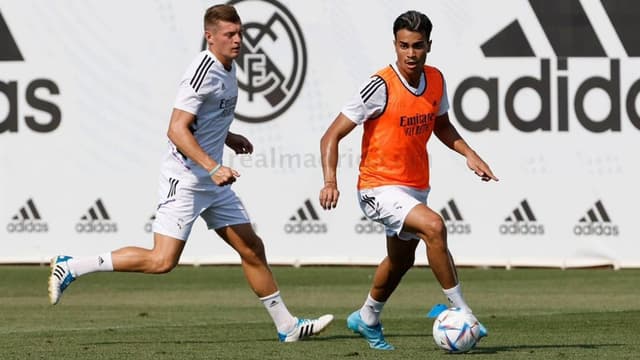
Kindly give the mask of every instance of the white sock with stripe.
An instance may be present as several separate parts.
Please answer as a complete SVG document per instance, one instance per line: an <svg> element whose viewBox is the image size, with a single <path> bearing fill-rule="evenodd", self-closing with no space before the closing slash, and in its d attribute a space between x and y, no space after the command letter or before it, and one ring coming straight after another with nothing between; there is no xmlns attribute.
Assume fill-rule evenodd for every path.
<svg viewBox="0 0 640 360"><path fill-rule="evenodd" d="M292 330L293 330L297 323L296 318L291 315L280 295L279 291L274 292L276 293L260 298L260 299L271 317L279 333L286 334Z"/></svg>
<svg viewBox="0 0 640 360"><path fill-rule="evenodd" d="M68 264L71 271L74 276L78 277L89 273L96 272L113 271L113 265L112 261L111 252L97 256L85 257L73 258L68 260Z"/></svg>
<svg viewBox="0 0 640 360"><path fill-rule="evenodd" d="M380 320L381 313L386 302L381 302L373 299L369 293L366 300L364 304L360 310L360 315L363 321L369 326L374 326L378 324Z"/></svg>

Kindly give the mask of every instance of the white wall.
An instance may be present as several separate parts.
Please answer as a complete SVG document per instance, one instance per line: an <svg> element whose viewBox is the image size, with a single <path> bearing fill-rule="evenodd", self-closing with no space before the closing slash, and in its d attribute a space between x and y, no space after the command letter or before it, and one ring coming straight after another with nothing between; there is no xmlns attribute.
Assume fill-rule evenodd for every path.
<svg viewBox="0 0 640 360"><path fill-rule="evenodd" d="M281 109L282 113L268 122L235 122L231 129L252 139L256 152L248 158L227 153L224 160L243 174L234 188L244 201L273 263L377 263L384 255L384 239L378 227L363 220L355 197L360 128L343 141L339 180L342 197L338 210L323 212L316 201L322 183L318 139L346 101L372 73L394 60L391 23L403 11L416 8L428 14L434 24L432 51L427 60L445 73L451 104L467 78L475 77L497 83L497 108L489 110L489 97L476 87L462 97L459 113L449 112L460 133L491 165L501 182L484 184L467 169L464 160L433 139L429 146L432 168L431 207L453 217L451 200L459 210L461 220L448 222L450 247L459 265L568 267L601 265L640 267L640 234L636 220L640 174L637 161L640 105L640 60L618 37L616 27L600 1L580 1L607 55L598 57L567 57L567 70L559 69L558 53L566 50L553 47L529 1L363 1L281 1L282 8L269 1L247 0L236 3L245 24L265 25L274 14L285 20L269 27L276 38L263 37L252 52L252 61L269 59L293 85L284 101L272 106L265 101L265 92L254 92L252 102L242 89L237 110L242 117L260 118ZM0 53L11 58L0 61L0 253L0 262L42 262L56 254L88 255L128 245L151 246L148 223L155 209L158 166L166 144L165 133L179 77L201 46L201 18L208 1L0 1L0 12L24 60L12 59L6 40ZM182 258L184 263L238 262L238 256L199 221ZM535 54L530 57L486 57L480 47L516 19ZM529 87L515 93L514 112L524 120L520 125L508 118L504 102L510 87L524 76L545 89L538 93ZM589 120L580 121L573 104L579 88L599 81L603 87L590 87L581 103ZM98 209L98 198L109 215L91 223L81 219ZM299 222L299 208L309 217L308 198L320 220ZM566 97L567 125L563 128L557 109ZM25 118L32 116L47 132L34 131ZM245 39L257 37L258 25L247 28ZM497 124L497 130L471 131L488 123ZM547 125L549 130L522 131L522 127ZM247 84L249 71L238 71L240 84ZM425 265L424 246L420 246L418 262ZM536 119L546 101L550 111ZM304 79L297 97L293 95L303 73ZM615 129L593 132L601 124ZM528 218L523 208L528 205L534 218ZM640 14L640 4L627 11ZM479 121L494 110L497 116ZM523 221L516 221L516 213L525 214ZM10 37L0 27L1 40ZM31 198L40 219L28 204ZM94 228L94 232L78 232L82 228ZM254 86L263 79L253 76ZM548 63L548 75L540 71ZM455 116L463 113L470 121Z"/></svg>

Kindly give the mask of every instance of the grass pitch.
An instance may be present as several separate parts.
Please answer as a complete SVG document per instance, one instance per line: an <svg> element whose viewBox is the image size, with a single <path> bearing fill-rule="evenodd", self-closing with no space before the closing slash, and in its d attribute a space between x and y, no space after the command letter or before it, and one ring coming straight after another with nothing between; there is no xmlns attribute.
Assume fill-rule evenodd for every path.
<svg viewBox="0 0 640 360"><path fill-rule="evenodd" d="M436 348L431 337L432 320L425 317L431 305L445 300L429 268L415 268L410 271L386 306L382 319L387 340L397 347L394 352L371 351L363 340L346 328L346 317L364 302L374 269L369 267L273 267L284 298L293 315L310 317L332 312L337 318L327 332L303 342L287 344L277 343L275 329L266 311L247 286L239 266L179 267L167 275L101 273L88 275L73 283L56 306L49 305L47 295L48 266L0 266L0 359L267 359L472 359L637 359L640 352L640 270L614 270L494 269L460 269L464 293L477 316L488 328L489 334L472 353L461 355L449 355Z"/></svg>

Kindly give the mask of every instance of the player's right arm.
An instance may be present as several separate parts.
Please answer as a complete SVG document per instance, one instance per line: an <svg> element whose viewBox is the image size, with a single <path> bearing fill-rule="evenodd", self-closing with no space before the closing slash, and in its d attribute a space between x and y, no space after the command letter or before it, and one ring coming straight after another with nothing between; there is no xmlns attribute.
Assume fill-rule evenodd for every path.
<svg viewBox="0 0 640 360"><path fill-rule="evenodd" d="M339 191L337 187L337 179L336 172L339 155L339 144L340 140L354 129L358 125L341 113L340 113L323 135L320 142L321 152L321 160L324 178L324 185L320 192L319 200L323 209L328 210L336 207L339 196Z"/></svg>
<svg viewBox="0 0 640 360"><path fill-rule="evenodd" d="M190 126L195 122L196 116L189 112L180 109L174 108L172 112L167 135L173 144L177 147L180 152L203 168L209 171L219 164L209 156L200 146L190 130ZM221 166L212 176L212 180L219 186L230 185L240 175L234 170L225 166Z"/></svg>
<svg viewBox="0 0 640 360"><path fill-rule="evenodd" d="M324 185L320 193L320 204L326 211L336 207L339 195L336 172L339 155L338 146L341 139L349 133L358 125L362 124L369 119L375 118L384 111L387 96L385 83L379 76L373 76L362 84L358 92L346 104L330 126L326 131L321 140L321 157L324 179Z"/></svg>

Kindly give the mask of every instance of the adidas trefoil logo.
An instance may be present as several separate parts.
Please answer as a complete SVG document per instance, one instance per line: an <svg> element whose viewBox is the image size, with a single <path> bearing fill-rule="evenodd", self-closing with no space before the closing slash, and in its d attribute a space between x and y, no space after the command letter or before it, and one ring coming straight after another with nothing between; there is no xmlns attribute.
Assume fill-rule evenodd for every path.
<svg viewBox="0 0 640 360"><path fill-rule="evenodd" d="M371 233L381 234L385 232L384 226L382 224L369 220L366 216L362 216L359 220L359 222L355 225L354 229L357 234L373 234Z"/></svg>
<svg viewBox="0 0 640 360"><path fill-rule="evenodd" d="M500 225L499 230L500 234L505 235L544 235L544 226L538 223L536 218L527 200L525 198L505 219L503 224Z"/></svg>
<svg viewBox="0 0 640 360"><path fill-rule="evenodd" d="M17 214L12 217L11 221L7 226L7 231L10 233L44 233L48 232L48 224L41 219L41 216L32 199L28 199L25 205L19 209Z"/></svg>
<svg viewBox="0 0 640 360"><path fill-rule="evenodd" d="M297 210L295 214L290 217L288 222L284 226L284 231L287 233L292 233L296 234L303 233L309 234L310 233L326 233L328 229L326 223L321 222L317 212L314 207L310 199L306 199L301 207Z"/></svg>
<svg viewBox="0 0 640 360"><path fill-rule="evenodd" d="M582 236L619 236L619 229L617 225L613 224L608 213L605 209L601 200L597 200L593 207L588 210L584 216L579 219L578 224L575 225L573 231L575 235Z"/></svg>
<svg viewBox="0 0 640 360"><path fill-rule="evenodd" d="M440 210L440 214L441 214L444 220L449 234L471 234L471 228L470 224L465 222L460 212L458 207L453 198L447 202L447 205Z"/></svg>
<svg viewBox="0 0 640 360"><path fill-rule="evenodd" d="M97 199L93 205L88 210L86 214L81 216L80 220L75 227L77 233L113 233L117 232L117 224L111 221L110 217L101 199Z"/></svg>

